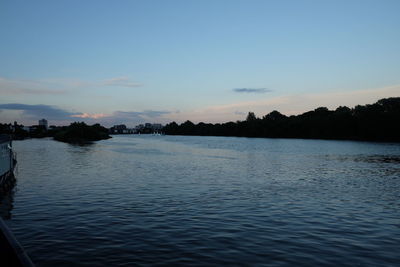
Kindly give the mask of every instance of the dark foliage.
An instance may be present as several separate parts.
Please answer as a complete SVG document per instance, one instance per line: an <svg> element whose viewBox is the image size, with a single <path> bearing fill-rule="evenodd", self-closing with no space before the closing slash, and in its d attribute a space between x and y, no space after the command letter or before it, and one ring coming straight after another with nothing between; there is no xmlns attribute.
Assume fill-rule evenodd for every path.
<svg viewBox="0 0 400 267"><path fill-rule="evenodd" d="M0 124L0 134L7 134L11 135L13 140L22 140L26 138L42 138L46 137L51 136L52 131L46 129L44 126L38 125L33 126L29 131L25 130L24 129L23 125L14 124L8 123L10 124Z"/></svg>
<svg viewBox="0 0 400 267"><path fill-rule="evenodd" d="M0 134L6 134L11 135L13 140L21 140L27 138L31 136L29 132L24 130L22 125L14 125L10 123L8 124L1 124L0 122Z"/></svg>
<svg viewBox="0 0 400 267"><path fill-rule="evenodd" d="M325 107L321 107L311 111L295 116L285 116L277 111L273 111L261 118L257 118L253 112L250 111L245 121L229 122L221 124L207 124L202 122L197 124L187 121L179 125L174 122L167 124L163 130L165 134L172 135L227 136L254 137L285 138L334 139L365 140L376 141L400 141L400 97L382 99L371 105L357 106L351 109L347 107L339 107L333 111L329 110Z"/></svg>
<svg viewBox="0 0 400 267"><path fill-rule="evenodd" d="M111 138L108 134L108 129L104 127L99 124L95 124L91 126L87 125L83 122L76 122L66 126L61 127L51 126L48 130L43 126L36 125L31 127L27 132L22 125L12 124L0 124L0 134L8 134L12 136L13 140L21 140L27 138L34 138L53 137L55 140L72 143L85 143L105 139Z"/></svg>
<svg viewBox="0 0 400 267"><path fill-rule="evenodd" d="M71 126L63 127L54 134L54 139L59 141L71 143L86 143L88 142L111 138L108 134L108 128L103 127L99 124L95 124L91 126L87 125L83 122L74 122L69 125Z"/></svg>

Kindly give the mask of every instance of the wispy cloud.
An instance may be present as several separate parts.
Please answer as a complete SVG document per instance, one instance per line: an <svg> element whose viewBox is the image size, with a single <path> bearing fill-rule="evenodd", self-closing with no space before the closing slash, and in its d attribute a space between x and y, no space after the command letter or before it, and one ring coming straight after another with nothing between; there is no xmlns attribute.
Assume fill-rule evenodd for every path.
<svg viewBox="0 0 400 267"><path fill-rule="evenodd" d="M142 84L135 82L131 81L128 77L116 77L104 81L103 80L102 85L107 86L127 87L129 87L131 88L143 86Z"/></svg>
<svg viewBox="0 0 400 267"><path fill-rule="evenodd" d="M2 77L0 77L0 95L5 96L27 95L36 96L44 95L55 96L64 95L84 89L95 88L99 86L103 86L126 87L131 88L143 86L142 84L132 81L127 77L117 77L101 81L102 80L92 81L87 81L76 79L55 78L41 79L13 79Z"/></svg>
<svg viewBox="0 0 400 267"><path fill-rule="evenodd" d="M124 118L134 117L147 118L156 118L168 114L172 113L168 111L147 110L141 112L137 111L115 111L112 116Z"/></svg>
<svg viewBox="0 0 400 267"><path fill-rule="evenodd" d="M68 93L64 90L56 90L38 89L18 88L6 88L0 87L0 93L4 95L20 95L24 94L31 95L62 95Z"/></svg>
<svg viewBox="0 0 400 267"><path fill-rule="evenodd" d="M63 125L78 119L85 121L88 123L100 123L106 126L110 126L116 124L126 124L132 126L140 123L149 122L159 122L163 123L171 121L164 116L175 112L155 110L135 111L116 111L110 114L96 113L72 112L55 106L38 104L40 105L32 105L16 103L10 103L6 104L0 104L0 111L18 111L22 112L22 119L31 123L38 119L45 118L52 121L51 123L58 124L62 123Z"/></svg>
<svg viewBox="0 0 400 267"><path fill-rule="evenodd" d="M231 90L237 93L265 93L272 92L272 90L267 88L235 88Z"/></svg>
<svg viewBox="0 0 400 267"><path fill-rule="evenodd" d="M3 95L62 95L67 93L69 91L65 90L55 89L50 89L53 85L47 83L43 81L25 80L21 79L9 79L0 77L0 93Z"/></svg>
<svg viewBox="0 0 400 267"><path fill-rule="evenodd" d="M243 116L247 114L244 112L239 111L235 111L234 113L235 115L239 115Z"/></svg>
<svg viewBox="0 0 400 267"><path fill-rule="evenodd" d="M84 113L79 114L71 115L71 117L77 118L81 118L85 119L86 118L93 119L97 119L107 117L108 115L102 113L94 114Z"/></svg>
<svg viewBox="0 0 400 267"><path fill-rule="evenodd" d="M159 117L170 113L172 112L166 111L149 110L144 110L146 111L141 112L141 115L146 117L153 118Z"/></svg>
<svg viewBox="0 0 400 267"><path fill-rule="evenodd" d="M56 120L64 120L69 119L73 116L83 114L79 113L70 112L60 108L54 106L46 105L33 105L13 103L8 104L0 104L0 110L13 110L22 111L23 116L33 119L46 118Z"/></svg>
<svg viewBox="0 0 400 267"><path fill-rule="evenodd" d="M80 118L89 123L95 123L93 122L100 123L106 126L110 126L118 124L125 124L131 127L141 123L150 122L154 122L165 123L170 121L170 119L164 116L172 113L168 111L147 110L145 111L116 111L110 114L102 114L104 113L94 114L82 113L78 115L71 116L75 118Z"/></svg>
<svg viewBox="0 0 400 267"><path fill-rule="evenodd" d="M248 111L255 112L259 117L267 114L274 110L277 110L286 115L293 115L302 113L319 107L324 106L330 109L335 109L339 106L344 105L350 107L360 104L361 105L373 103L380 99L390 97L400 97L400 85L387 87L371 89L346 91L327 92L311 94L291 95L287 95L252 101L244 101L228 104L205 107L200 109L183 111L180 113L172 113L168 116L174 120L182 122L188 119L197 122L203 121L208 122L222 122L239 120L243 120ZM244 114L240 111L245 111Z"/></svg>

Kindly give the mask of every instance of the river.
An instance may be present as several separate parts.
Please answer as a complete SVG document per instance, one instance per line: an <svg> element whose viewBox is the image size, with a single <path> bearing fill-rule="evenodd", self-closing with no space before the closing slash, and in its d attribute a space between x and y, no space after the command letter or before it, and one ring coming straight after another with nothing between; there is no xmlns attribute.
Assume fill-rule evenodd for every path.
<svg viewBox="0 0 400 267"><path fill-rule="evenodd" d="M12 193L0 200L0 213L19 241L37 266L197 265L204 266L228 264L232 265L305 266L315 265L340 266L396 266L400 261L400 144L364 142L285 139L133 135L125 135L83 146L72 145L47 139L31 139L12 143L19 159L16 174L17 183Z"/></svg>

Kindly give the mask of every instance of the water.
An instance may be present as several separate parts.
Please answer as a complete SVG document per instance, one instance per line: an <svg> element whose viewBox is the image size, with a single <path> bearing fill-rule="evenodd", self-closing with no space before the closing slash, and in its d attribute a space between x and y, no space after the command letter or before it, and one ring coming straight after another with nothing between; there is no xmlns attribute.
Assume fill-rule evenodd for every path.
<svg viewBox="0 0 400 267"><path fill-rule="evenodd" d="M17 184L13 193L1 199L1 214L37 266L196 265L200 266L229 264L233 265L308 266L312 265L351 266L398 266L400 262L400 144L341 141L267 139L213 137L143 136L119 136L87 146L71 145L46 139L36 139L13 142L18 157Z"/></svg>

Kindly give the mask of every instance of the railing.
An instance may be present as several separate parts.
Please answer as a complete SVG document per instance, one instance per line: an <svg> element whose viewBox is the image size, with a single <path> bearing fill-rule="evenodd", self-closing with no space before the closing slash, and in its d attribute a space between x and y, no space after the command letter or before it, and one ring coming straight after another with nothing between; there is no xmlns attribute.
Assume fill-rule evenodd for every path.
<svg viewBox="0 0 400 267"><path fill-rule="evenodd" d="M13 151L11 146L9 144L8 146L8 151L9 156L7 156L9 163L9 164L5 169L4 168L0 174L0 187L2 187L7 183L10 176L13 176L15 167L17 162L16 157L17 159L17 153Z"/></svg>
<svg viewBox="0 0 400 267"><path fill-rule="evenodd" d="M2 249L0 253L2 264L4 263L6 267L7 266L35 267L35 266L13 234L4 222L0 216L0 245Z"/></svg>

